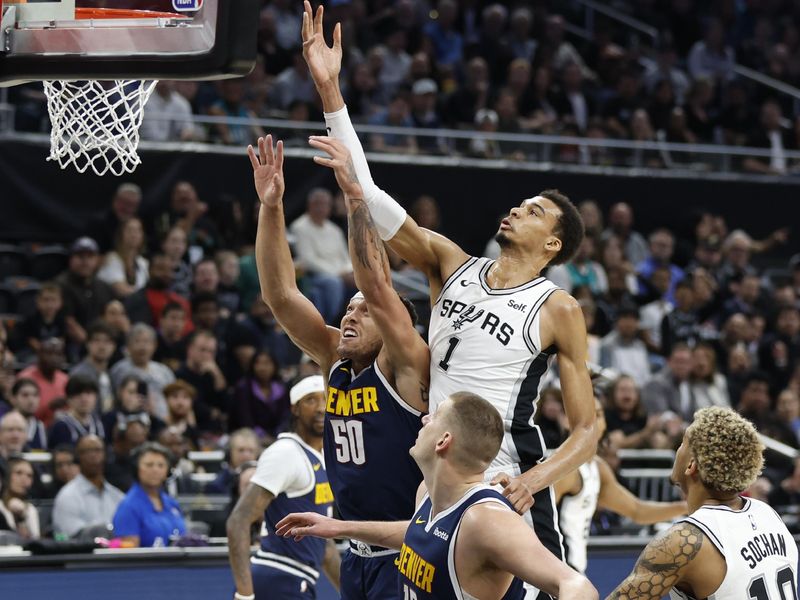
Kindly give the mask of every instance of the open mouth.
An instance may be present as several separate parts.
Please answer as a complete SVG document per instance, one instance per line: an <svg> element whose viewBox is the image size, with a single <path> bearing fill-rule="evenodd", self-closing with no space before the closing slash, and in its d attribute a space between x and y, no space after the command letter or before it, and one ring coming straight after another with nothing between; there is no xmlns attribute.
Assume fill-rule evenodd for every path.
<svg viewBox="0 0 800 600"><path fill-rule="evenodd" d="M502 230L507 229L512 229L510 222L507 218L501 221L500 229Z"/></svg>
<svg viewBox="0 0 800 600"><path fill-rule="evenodd" d="M342 337L348 339L353 338L357 338L358 336L358 332L354 329L350 327L345 327L342 331Z"/></svg>

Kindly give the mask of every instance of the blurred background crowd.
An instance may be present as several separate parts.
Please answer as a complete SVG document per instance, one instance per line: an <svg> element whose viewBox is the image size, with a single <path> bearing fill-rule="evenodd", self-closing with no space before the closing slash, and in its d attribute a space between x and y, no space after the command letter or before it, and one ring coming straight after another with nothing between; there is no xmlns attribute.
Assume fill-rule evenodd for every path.
<svg viewBox="0 0 800 600"><path fill-rule="evenodd" d="M0 312L4 314L0 343L0 526L0 543L54 536L60 540L107 531L108 522L128 544L158 545L196 533L219 533L226 509L201 519L173 501L178 496L220 496L233 503L260 453L289 423L288 388L295 379L319 371L289 340L261 299L253 252L253 206L236 202L223 219L190 182L181 180L168 192L157 212L144 214L140 187L124 182L83 235L64 248L9 244L0 247ZM573 135L591 138L741 144L769 148L770 156L743 159L740 168L758 173L789 173L795 167L783 152L799 147L800 127L795 104L736 78L732 65L739 62L793 85L800 75L796 3L771 1L693 3L683 0L614 2L661 32L652 48L637 45L608 22L591 41L571 34L575 4L538 1L519 3L331 0L326 16L344 23L345 67L341 78L350 112L357 121L376 125ZM785 256L786 228L759 240L727 223L724 216L693 208L686 229L638 231L633 208L628 203L576 198L588 232L575 260L549 270L546 276L579 299L589 331L589 357L609 426L602 453L613 465L619 449L675 449L695 410L707 406L731 406L752 420L761 432L792 449L800 446L800 256ZM238 121L200 125L194 116L265 117L321 122L320 104L300 53L300 3L288 0L265 1L260 24L261 63L250 77L213 83L161 82L144 115L144 140L207 140L244 147L263 132ZM299 284L330 324L337 324L354 285L346 241L346 217L341 196L321 187L308 193L305 213L289 225ZM456 142L435 136L376 133L363 139L373 150L412 154L454 154L531 159L524 147L483 137ZM800 463L770 450L765 473L750 493L783 507L800 501ZM559 445L566 425L555 373L543 393L536 416L549 448ZM43 130L47 117L35 87L13 88L18 129ZM429 309L424 277L392 256L392 268L409 287L425 324ZM631 159L577 144L557 146L563 160L591 164ZM408 211L423 226L437 231L443 219L436 199L421 192ZM174 518L159 524L141 512L143 494L158 497ZM662 152L638 154L647 166L669 166ZM197 451L224 451L223 458L202 462ZM305 145L306 130L298 129L286 144ZM488 239L484 255L497 256L497 243Z"/></svg>
<svg viewBox="0 0 800 600"><path fill-rule="evenodd" d="M483 0L332 0L326 3L326 21L343 23L344 66L340 81L353 119L364 124L435 130L442 128L505 134L529 133L589 138L600 145L563 141L544 148L513 138L455 138L437 133L372 133L366 141L372 150L406 154L460 155L487 158L551 160L561 163L665 168L692 165L702 169L710 155L670 151L654 146L618 149L603 144L613 140L710 144L755 147L770 151L765 156L736 156L731 168L757 173L795 173L799 161L785 153L800 149L799 93L794 95L740 76L737 66L747 67L777 83L800 84L800 8L790 0L717 0L701 3L684 0L615 0L608 7L637 20L651 35L593 12L589 29L584 3L535 0L524 2L490 2ZM255 138L262 128L247 118L271 118L320 122L321 104L301 56L300 23L302 3L294 0L265 0L259 24L259 64L248 78L219 82L161 82L145 110L142 139L158 141L204 141L242 146ZM11 89L11 101L16 107L16 129L23 131L49 131L44 95L36 85ZM288 143L305 146L307 131L292 128ZM163 1L137 0L136 7L164 9ZM77 3L107 6L108 2L85 0Z"/></svg>

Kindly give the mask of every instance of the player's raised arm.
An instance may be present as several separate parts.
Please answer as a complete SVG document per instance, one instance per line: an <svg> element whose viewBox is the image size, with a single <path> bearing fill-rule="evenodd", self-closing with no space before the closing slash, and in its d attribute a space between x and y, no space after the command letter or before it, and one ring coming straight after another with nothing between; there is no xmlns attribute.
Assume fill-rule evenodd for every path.
<svg viewBox="0 0 800 600"><path fill-rule="evenodd" d="M613 511L630 519L639 524L651 524L670 520L689 513L686 501L663 502L644 501L634 495L618 481L611 467L601 458L597 458L597 464L601 481L600 492L598 498L598 507Z"/></svg>
<svg viewBox="0 0 800 600"><path fill-rule="evenodd" d="M403 398L416 409L423 412L427 411L427 393L429 385L429 362L430 358L428 346L416 330L405 305L393 287L388 259L383 242L380 238L362 196L362 189L358 182L348 150L341 141L331 138L316 138L311 141L312 146L327 153L330 158L314 157L315 162L333 169L347 202L349 250L356 284L366 300L370 313L380 332L389 365L382 366L384 372L392 374L397 390Z"/></svg>
<svg viewBox="0 0 800 600"><path fill-rule="evenodd" d="M337 24L333 33L333 46L329 47L323 37L323 6L319 7L314 15L310 3L306 0L302 28L303 54L322 101L329 136L341 140L351 153L355 171L363 190L363 198L371 214L381 238L387 241L392 249L405 260L428 275L432 290L432 298L436 298L442 282L469 258L455 243L442 236L420 227L391 196L376 186L372 178L362 146L352 124L340 90L339 81L342 54L341 41L341 25Z"/></svg>
<svg viewBox="0 0 800 600"><path fill-rule="evenodd" d="M277 320L294 342L325 369L333 363L339 335L338 330L326 326L321 314L308 299L304 297L297 287L294 267L286 236L283 196L285 185L283 175L283 145L281 141L277 141L277 148L273 148L272 137L258 139L258 156L252 146L248 146L248 154L253 168L254 182L261 205L259 211L255 250L256 262L263 299L269 306Z"/></svg>
<svg viewBox="0 0 800 600"><path fill-rule="evenodd" d="M326 517L317 513L309 512L305 513L293 513L288 515L276 524L276 534L285 537L292 537L298 540L309 535L326 539L341 538L354 538L369 544L378 545L386 548L401 549L409 521L380 522L374 521L344 521Z"/></svg>
<svg viewBox="0 0 800 600"><path fill-rule="evenodd" d="M590 600L598 598L598 592L587 579L572 569L544 547L532 529L525 524L521 516L498 504L486 503L471 508L464 516L459 534L460 542L471 548L473 553L500 570L508 572L560 600Z"/></svg>
<svg viewBox="0 0 800 600"><path fill-rule="evenodd" d="M703 553L715 553L716 551L709 542L705 542L705 535L701 529L689 523L684 522L677 524L650 542L643 551L629 576L608 596L606 600L658 600L667 595L672 587L697 577L702 581L703 575L694 572L701 563L699 559Z"/></svg>

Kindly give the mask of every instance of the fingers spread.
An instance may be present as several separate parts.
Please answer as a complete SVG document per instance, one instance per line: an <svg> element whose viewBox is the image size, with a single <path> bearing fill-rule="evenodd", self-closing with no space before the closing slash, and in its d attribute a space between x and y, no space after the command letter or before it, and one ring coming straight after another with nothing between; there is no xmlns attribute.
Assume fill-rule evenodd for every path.
<svg viewBox="0 0 800 600"><path fill-rule="evenodd" d="M260 167L260 163L258 158L256 155L252 145L248 145L247 152L250 159L251 164L254 170L258 169Z"/></svg>

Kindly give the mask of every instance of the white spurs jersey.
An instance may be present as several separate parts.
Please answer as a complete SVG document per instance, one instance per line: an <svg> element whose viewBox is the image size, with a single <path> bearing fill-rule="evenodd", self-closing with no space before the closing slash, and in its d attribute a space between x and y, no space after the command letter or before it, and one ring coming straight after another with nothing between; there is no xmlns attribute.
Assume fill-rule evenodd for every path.
<svg viewBox="0 0 800 600"><path fill-rule="evenodd" d="M558 287L543 276L510 289L492 289L486 282L486 276L492 263L492 259L472 257L447 279L432 310L429 331L429 344L431 353L430 408L431 413L452 393L466 391L480 395L491 403L504 419L505 435L501 450L487 472L489 476L503 469L513 476L531 467L544 457L545 447L539 428L533 422L542 379L555 350L543 350L540 343L539 324L542 305Z"/></svg>
<svg viewBox="0 0 800 600"><path fill-rule="evenodd" d="M558 509L559 527L564 540L565 555L567 563L581 574L585 572L587 565L587 547L591 522L596 509L601 487L601 482L597 459L593 459L579 467L578 472L582 480L582 487L577 494L563 496Z"/></svg>
<svg viewBox="0 0 800 600"><path fill-rule="evenodd" d="M697 526L724 557L727 567L727 572L719 588L707 600L797 600L797 581L798 549L796 543L779 515L767 503L744 497L744 506L738 511L725 506L711 505L704 506L682 520ZM688 595L674 588L670 592L671 600L687 600Z"/></svg>

